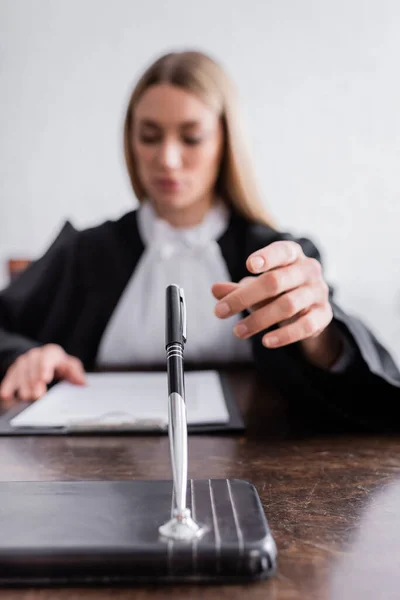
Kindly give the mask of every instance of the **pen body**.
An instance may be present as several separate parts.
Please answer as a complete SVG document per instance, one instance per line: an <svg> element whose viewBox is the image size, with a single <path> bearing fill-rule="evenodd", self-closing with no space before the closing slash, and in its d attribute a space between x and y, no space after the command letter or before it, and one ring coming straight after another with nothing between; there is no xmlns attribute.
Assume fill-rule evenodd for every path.
<svg viewBox="0 0 400 600"><path fill-rule="evenodd" d="M169 412L169 434L176 506L180 515L186 509L187 467L187 426L184 384L183 355L183 349L182 345L174 343L167 347L167 357Z"/></svg>
<svg viewBox="0 0 400 600"><path fill-rule="evenodd" d="M185 398L184 379L183 349L180 344L171 344L167 349L167 362L168 384L168 395L176 393Z"/></svg>

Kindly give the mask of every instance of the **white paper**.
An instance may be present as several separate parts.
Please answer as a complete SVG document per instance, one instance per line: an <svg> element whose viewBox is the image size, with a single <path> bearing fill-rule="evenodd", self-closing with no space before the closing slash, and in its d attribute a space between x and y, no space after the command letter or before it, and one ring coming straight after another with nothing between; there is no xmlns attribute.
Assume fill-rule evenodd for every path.
<svg viewBox="0 0 400 600"><path fill-rule="evenodd" d="M10 421L11 427L58 428L80 428L113 427L117 429L135 425L139 428L166 427L168 423L168 393L166 372L141 372L139 373L103 373L87 374L87 386L79 386L66 382L62 382L54 386L39 400L33 403ZM225 423L230 420L219 376L216 371L190 371L185 374L185 382L187 417L188 424L216 423Z"/></svg>

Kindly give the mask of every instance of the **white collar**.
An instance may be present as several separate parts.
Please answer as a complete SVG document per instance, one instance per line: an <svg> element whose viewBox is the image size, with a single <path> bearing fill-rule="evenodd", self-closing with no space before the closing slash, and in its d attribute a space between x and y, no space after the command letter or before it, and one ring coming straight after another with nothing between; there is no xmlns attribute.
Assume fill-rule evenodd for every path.
<svg viewBox="0 0 400 600"><path fill-rule="evenodd" d="M138 226L141 237L146 246L154 245L158 246L167 242L177 245L182 245L188 247L206 246L210 241L216 241L226 231L229 221L229 210L223 201L218 198L214 203L205 216L202 222L195 226L184 228L175 228L166 221L158 216L150 199L142 202L138 210Z"/></svg>

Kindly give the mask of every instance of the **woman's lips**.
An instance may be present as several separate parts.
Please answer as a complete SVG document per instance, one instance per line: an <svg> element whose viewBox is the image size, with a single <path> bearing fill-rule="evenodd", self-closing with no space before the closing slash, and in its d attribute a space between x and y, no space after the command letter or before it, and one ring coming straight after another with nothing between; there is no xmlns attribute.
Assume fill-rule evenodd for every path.
<svg viewBox="0 0 400 600"><path fill-rule="evenodd" d="M156 178L154 181L155 186L162 191L175 192L179 191L181 185L179 181L173 178L163 177L159 178Z"/></svg>

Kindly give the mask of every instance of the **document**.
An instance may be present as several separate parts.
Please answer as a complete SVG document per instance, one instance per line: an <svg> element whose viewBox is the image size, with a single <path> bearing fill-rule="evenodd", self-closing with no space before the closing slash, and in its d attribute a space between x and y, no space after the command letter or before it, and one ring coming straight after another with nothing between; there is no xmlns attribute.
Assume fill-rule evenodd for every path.
<svg viewBox="0 0 400 600"><path fill-rule="evenodd" d="M87 373L87 386L79 386L66 382L60 382L53 387L40 399L33 403L12 419L10 423L13 428L57 428L72 431L79 430L116 429L114 430L135 429L142 430L157 429L166 430L168 425L168 393L166 372L150 372L116 373ZM218 371L190 371L185 374L186 406L188 425L215 424L229 422L229 415Z"/></svg>

